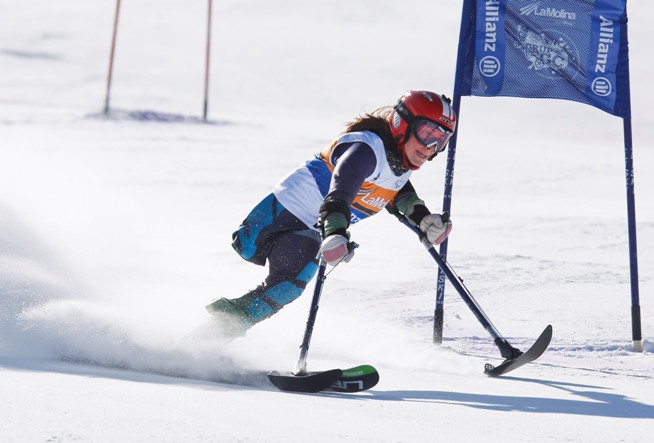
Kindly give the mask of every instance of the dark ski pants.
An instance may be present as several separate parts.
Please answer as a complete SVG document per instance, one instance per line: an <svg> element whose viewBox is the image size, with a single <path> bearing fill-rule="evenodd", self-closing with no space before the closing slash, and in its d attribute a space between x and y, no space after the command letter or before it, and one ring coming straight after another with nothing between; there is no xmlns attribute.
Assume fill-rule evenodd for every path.
<svg viewBox="0 0 654 443"><path fill-rule="evenodd" d="M232 235L234 249L247 261L263 266L268 262L269 274L258 287L241 298L246 300L246 312L257 322L269 317L279 311L282 307L298 298L316 273L318 266L317 256L321 242L320 234L306 225L282 206L272 193L255 207Z"/></svg>

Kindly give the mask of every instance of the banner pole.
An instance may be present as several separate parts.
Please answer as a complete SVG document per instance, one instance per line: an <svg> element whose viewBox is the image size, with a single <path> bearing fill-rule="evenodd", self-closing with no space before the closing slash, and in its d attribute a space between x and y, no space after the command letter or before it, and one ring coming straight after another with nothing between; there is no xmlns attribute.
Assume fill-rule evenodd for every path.
<svg viewBox="0 0 654 443"><path fill-rule="evenodd" d="M110 91L111 87L112 80L113 64L115 51L116 39L118 23L120 7L121 0L117 0L116 7L115 16L112 39L110 54L110 57L105 100L104 114L108 114L109 110Z"/></svg>
<svg viewBox="0 0 654 443"><path fill-rule="evenodd" d="M470 42L464 41L470 33L469 29L474 27L474 17L475 5L474 0L463 0L458 47L454 89L452 106L457 118L457 127L449 142L445 176L444 191L442 208L443 212L450 212L451 208L454 170L457 141L460 125L460 108L461 96L470 94L461 92L464 88L462 84L467 56L466 52ZM440 268L438 269L433 331L433 343L441 345L443 337L444 313L444 296L446 276ZM448 238L440 246L439 252L444 261L447 256Z"/></svg>
<svg viewBox="0 0 654 443"><path fill-rule="evenodd" d="M444 192L442 208L442 212L450 212L451 208L454 171L458 129L460 122L460 105L461 97L458 95L454 95L452 107L457 117L457 130L452 136L449 142L448 153L445 176ZM437 279L436 298L434 317L434 321L433 342L441 345L443 337L444 313L444 296L446 276L439 266ZM440 246L439 252L444 261L447 256L448 238Z"/></svg>
<svg viewBox="0 0 654 443"><path fill-rule="evenodd" d="M626 188L627 196L628 232L631 290L631 296L632 338L634 351L639 352L643 351L641 328L641 320L639 298L639 290L637 252L636 224L635 205L634 178L632 139L631 118L623 118L624 135Z"/></svg>
<svg viewBox="0 0 654 443"><path fill-rule="evenodd" d="M204 91L203 114L203 119L206 123L207 120L208 108L208 99L209 79L210 57L211 30L212 20L212 0L208 0L208 7L207 30L206 50L205 59L205 72Z"/></svg>

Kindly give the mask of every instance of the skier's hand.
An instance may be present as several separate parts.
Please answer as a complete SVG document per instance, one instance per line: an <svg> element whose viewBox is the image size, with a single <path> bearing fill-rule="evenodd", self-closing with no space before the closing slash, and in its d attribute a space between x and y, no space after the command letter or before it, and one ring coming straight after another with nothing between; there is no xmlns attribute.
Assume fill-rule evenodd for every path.
<svg viewBox="0 0 654 443"><path fill-rule="evenodd" d="M335 234L324 239L321 245L320 252L323 258L327 264L334 266L342 261L349 262L354 255L354 249L353 244L349 241L347 237L341 235Z"/></svg>
<svg viewBox="0 0 654 443"><path fill-rule="evenodd" d="M429 242L437 245L443 242L449 234L452 228L452 223L449 219L449 213L441 214L430 214L423 217L419 226L420 230L424 233L426 238Z"/></svg>

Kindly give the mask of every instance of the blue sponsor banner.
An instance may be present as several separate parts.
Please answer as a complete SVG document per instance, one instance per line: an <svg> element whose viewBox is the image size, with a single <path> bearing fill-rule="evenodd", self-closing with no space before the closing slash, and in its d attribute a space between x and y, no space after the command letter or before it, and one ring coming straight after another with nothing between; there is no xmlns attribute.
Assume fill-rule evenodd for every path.
<svg viewBox="0 0 654 443"><path fill-rule="evenodd" d="M455 89L455 95L496 96L566 99L588 104L620 117L630 117L628 50L626 0L464 0Z"/></svg>

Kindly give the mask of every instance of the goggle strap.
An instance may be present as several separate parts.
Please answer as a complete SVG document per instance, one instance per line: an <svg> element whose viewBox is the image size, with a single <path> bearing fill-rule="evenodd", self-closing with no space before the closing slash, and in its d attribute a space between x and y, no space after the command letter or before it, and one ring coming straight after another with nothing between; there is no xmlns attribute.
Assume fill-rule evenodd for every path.
<svg viewBox="0 0 654 443"><path fill-rule="evenodd" d="M410 129L413 125L413 124L416 120L416 118L409 110L404 104L402 101L395 106L395 109L400 115L407 123Z"/></svg>

